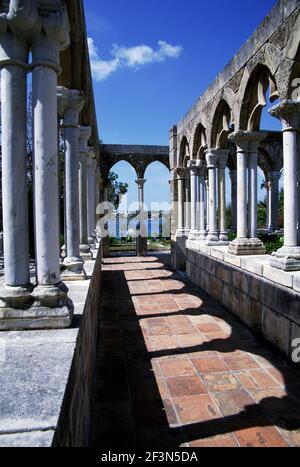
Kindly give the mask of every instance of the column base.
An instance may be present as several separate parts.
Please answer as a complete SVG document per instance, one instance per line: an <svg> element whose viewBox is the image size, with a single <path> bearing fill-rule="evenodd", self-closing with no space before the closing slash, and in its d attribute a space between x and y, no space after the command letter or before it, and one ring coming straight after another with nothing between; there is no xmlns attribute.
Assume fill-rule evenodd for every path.
<svg viewBox="0 0 300 467"><path fill-rule="evenodd" d="M189 233L188 240L190 241L194 241L198 239L199 232L196 230L191 230Z"/></svg>
<svg viewBox="0 0 300 467"><path fill-rule="evenodd" d="M146 237L138 236L136 240L136 250L137 256L141 257L145 256L145 255L147 251L147 239Z"/></svg>
<svg viewBox="0 0 300 467"><path fill-rule="evenodd" d="M96 242L96 237L94 236L92 236L88 238L88 244L91 248L95 248Z"/></svg>
<svg viewBox="0 0 300 467"><path fill-rule="evenodd" d="M225 230L224 232L220 232L219 239L222 242L226 242L226 244L230 243L228 241L228 234Z"/></svg>
<svg viewBox="0 0 300 467"><path fill-rule="evenodd" d="M93 254L92 254L90 246L86 244L82 244L81 246L80 244L80 254L81 258L85 261L89 261L93 259Z"/></svg>
<svg viewBox="0 0 300 467"><path fill-rule="evenodd" d="M228 253L233 254L238 256L257 255L262 255L266 254L266 250L262 242L257 238L238 238L229 244Z"/></svg>
<svg viewBox="0 0 300 467"><path fill-rule="evenodd" d="M270 263L271 267L282 270L287 271L296 271L300 270L300 247L283 247L272 254Z"/></svg>
<svg viewBox="0 0 300 467"><path fill-rule="evenodd" d="M61 276L62 280L67 281L85 280L86 278L86 274L83 267L83 261L81 257L67 257L62 264L62 271Z"/></svg>
<svg viewBox="0 0 300 467"><path fill-rule="evenodd" d="M207 246L224 246L228 245L228 241L226 236L226 241L221 240L220 236L219 236L218 232L209 232L206 238L206 240L205 242Z"/></svg>
<svg viewBox="0 0 300 467"><path fill-rule="evenodd" d="M29 297L26 293L26 301L16 306L17 302L11 300L10 287L6 297L2 296L6 293L2 293L1 297L0 318L0 330L5 331L11 330L56 329L68 328L71 325L73 316L73 305L67 296L67 289L62 283L54 286L37 286ZM12 302L15 306L8 305ZM4 287L4 292L8 288Z"/></svg>

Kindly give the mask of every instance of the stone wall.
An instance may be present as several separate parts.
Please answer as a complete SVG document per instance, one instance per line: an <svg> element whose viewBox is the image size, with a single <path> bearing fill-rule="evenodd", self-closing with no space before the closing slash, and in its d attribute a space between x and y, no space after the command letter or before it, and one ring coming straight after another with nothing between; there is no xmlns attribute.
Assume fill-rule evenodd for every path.
<svg viewBox="0 0 300 467"><path fill-rule="evenodd" d="M97 260L85 262L85 269L88 275L87 280L67 282L68 294L74 305L74 319L71 327L67 329L55 329L0 332L0 385L1 389L0 412L0 447L38 447L63 446L87 446L89 439L91 408L93 399L97 336L101 273L101 249L92 251Z"/></svg>
<svg viewBox="0 0 300 467"><path fill-rule="evenodd" d="M65 447L87 447L89 442L89 438L91 422L91 413L93 405L94 389L98 327L98 313L100 301L101 277L101 249L100 247L97 257L80 325L74 356L65 394L63 405L53 443L54 446Z"/></svg>
<svg viewBox="0 0 300 467"><path fill-rule="evenodd" d="M257 262L257 258L245 258L241 265L241 258L227 254L220 248L211 248L203 246L204 252L187 248L186 265L188 278L196 285L200 287L250 327L262 334L264 338L273 344L288 356L291 356L293 339L300 338L300 293L291 287L293 282L289 282L289 286L283 286L277 282L286 280L288 285L288 277L293 276L293 281L297 289L298 273L293 274L278 272L286 278L281 279L275 274L268 279L264 275L264 269L269 270L266 257ZM233 265L230 261L235 262Z"/></svg>

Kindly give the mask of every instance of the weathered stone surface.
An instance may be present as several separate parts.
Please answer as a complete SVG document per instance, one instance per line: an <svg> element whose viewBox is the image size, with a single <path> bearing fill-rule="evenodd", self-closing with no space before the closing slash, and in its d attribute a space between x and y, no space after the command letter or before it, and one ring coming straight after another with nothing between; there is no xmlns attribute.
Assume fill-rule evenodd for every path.
<svg viewBox="0 0 300 467"><path fill-rule="evenodd" d="M292 288L293 286L293 274L288 272L273 268L269 265L265 265L263 268L263 276L268 279L282 285L286 287Z"/></svg>
<svg viewBox="0 0 300 467"><path fill-rule="evenodd" d="M38 448L47 447L51 447L54 434L54 431L34 431L27 433L20 433L5 435L0 435L0 447L21 447L25 448L32 447L40 447Z"/></svg>
<svg viewBox="0 0 300 467"><path fill-rule="evenodd" d="M261 329L265 338L281 349L286 355L290 355L290 342L291 322L287 319L280 315L274 312L269 308L263 305L262 310L262 325Z"/></svg>
<svg viewBox="0 0 300 467"><path fill-rule="evenodd" d="M232 311L235 315L239 316L240 304L240 293L235 289L227 285L224 285L223 294L223 304L228 310Z"/></svg>

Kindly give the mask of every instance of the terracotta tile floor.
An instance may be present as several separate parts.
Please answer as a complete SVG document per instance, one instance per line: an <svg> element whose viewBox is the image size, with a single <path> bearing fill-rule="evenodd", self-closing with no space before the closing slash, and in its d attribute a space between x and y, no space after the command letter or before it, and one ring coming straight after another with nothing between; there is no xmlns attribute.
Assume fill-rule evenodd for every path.
<svg viewBox="0 0 300 467"><path fill-rule="evenodd" d="M277 446L300 446L300 372L294 368L268 344L259 340L239 321L202 291L166 266L167 256L138 258L130 257L104 259L102 287L102 302L99 314L99 336L97 362L97 385L91 444L102 448L169 447L189 446L193 447L248 446L266 447Z"/></svg>

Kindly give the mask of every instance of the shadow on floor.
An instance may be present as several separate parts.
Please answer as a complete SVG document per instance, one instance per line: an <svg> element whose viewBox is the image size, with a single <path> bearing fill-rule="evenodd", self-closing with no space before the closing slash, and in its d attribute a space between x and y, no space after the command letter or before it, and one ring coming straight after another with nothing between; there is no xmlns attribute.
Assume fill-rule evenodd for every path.
<svg viewBox="0 0 300 467"><path fill-rule="evenodd" d="M101 308L99 312L99 331L97 365L97 384L94 416L92 427L91 445L104 448L112 447L116 448L200 446L293 446L300 445L300 372L268 344L256 337L230 313L199 289L165 266L168 257L154 258L112 258L104 261Z"/></svg>

